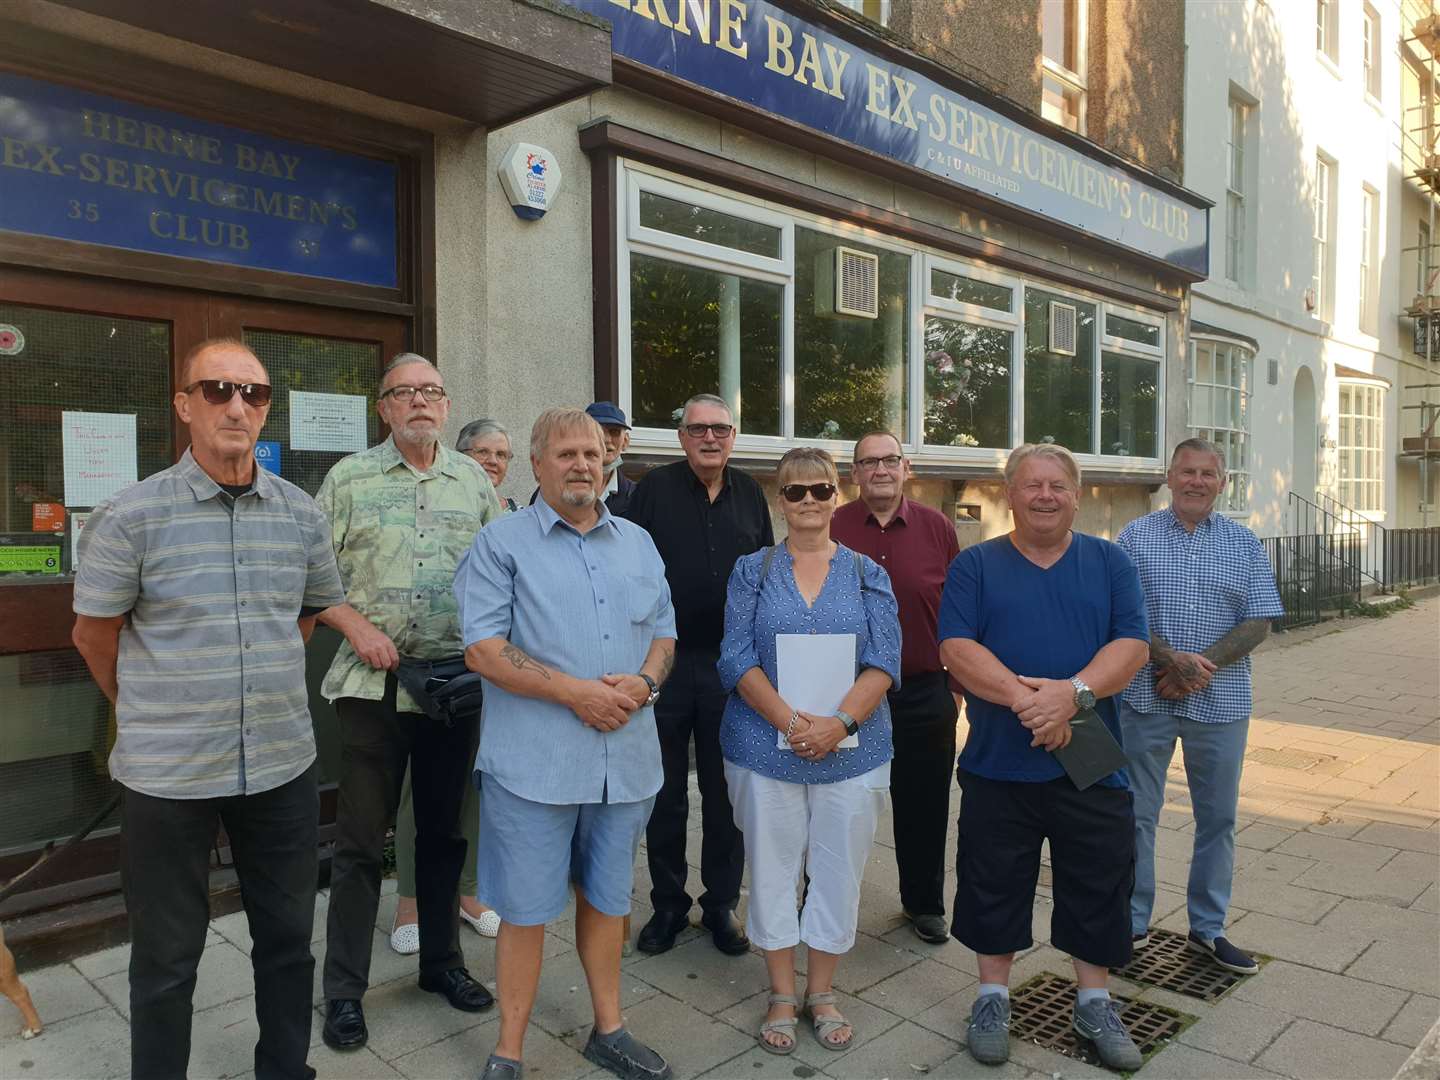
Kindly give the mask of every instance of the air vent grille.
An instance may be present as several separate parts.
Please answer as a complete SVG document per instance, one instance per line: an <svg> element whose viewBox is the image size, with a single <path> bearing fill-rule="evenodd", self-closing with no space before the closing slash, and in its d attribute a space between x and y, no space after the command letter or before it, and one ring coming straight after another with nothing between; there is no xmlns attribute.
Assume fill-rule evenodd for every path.
<svg viewBox="0 0 1440 1080"><path fill-rule="evenodd" d="M1076 356L1077 324L1077 309L1074 305L1051 301L1049 307L1048 351L1057 355Z"/></svg>
<svg viewBox="0 0 1440 1080"><path fill-rule="evenodd" d="M835 311L840 314L873 319L878 317L878 255L844 247L836 247L835 252Z"/></svg>

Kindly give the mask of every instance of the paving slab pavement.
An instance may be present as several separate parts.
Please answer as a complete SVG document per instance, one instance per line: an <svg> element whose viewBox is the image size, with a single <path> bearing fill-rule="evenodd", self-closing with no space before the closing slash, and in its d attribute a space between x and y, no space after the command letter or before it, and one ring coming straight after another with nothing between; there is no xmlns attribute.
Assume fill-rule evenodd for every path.
<svg viewBox="0 0 1440 1080"><path fill-rule="evenodd" d="M1237 828L1237 871L1229 934L1237 944L1275 958L1216 1003L1207 1003L1134 983L1117 988L1198 1018L1136 1074L1144 1079L1284 1077L1300 1080L1389 1080L1440 1017L1440 597L1380 620L1348 620L1331 633L1271 641L1255 658L1256 700ZM975 957L954 942L932 947L916 939L901 916L895 891L893 841L886 815L867 871L857 943L836 977L842 1006L858 1029L853 1048L839 1054L823 1049L803 1026L796 1055L775 1058L756 1047L753 1033L763 1014L767 978L760 955L725 958L694 928L666 955L628 957L622 981L628 1024L670 1058L678 1080L801 1078L1044 1078L1094 1076L1104 1072L1037 1046L1016 1044L1009 1064L997 1070L976 1064L964 1048L964 1027L976 982ZM322 1045L317 1007L311 1063L325 1078L451 1078L477 1075L495 1040L495 1014L459 1014L414 986L414 962L387 949L394 883L387 882L375 936L374 985L366 1001L372 1044L361 1052L340 1056ZM38 1040L20 1040L18 1014L0 1003L0 1076L8 1080L82 1080L128 1074L126 945L23 975L48 1026ZM197 983L191 1076L247 1076L255 1032L245 918L233 914L214 921ZM528 1075L539 1080L598 1080L603 1076L579 1055L590 1026L585 982L573 949L573 915L553 925L527 1056ZM1177 754L1160 823L1156 925L1185 932L1184 892L1193 830L1182 762ZM1035 906L1035 946L1016 961L1015 983L1043 970L1068 975L1068 960L1048 945L1050 901L1043 884ZM470 969L493 986L493 944L465 930L462 937ZM643 858L636 885L635 930L649 915ZM316 916L316 958L323 952L324 894ZM699 832L690 830L692 854L698 862Z"/></svg>

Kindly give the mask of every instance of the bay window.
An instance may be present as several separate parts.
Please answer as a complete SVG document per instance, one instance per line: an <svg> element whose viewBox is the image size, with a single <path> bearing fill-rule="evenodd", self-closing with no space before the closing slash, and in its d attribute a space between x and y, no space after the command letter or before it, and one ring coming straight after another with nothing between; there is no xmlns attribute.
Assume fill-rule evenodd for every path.
<svg viewBox="0 0 1440 1080"><path fill-rule="evenodd" d="M1238 343L1196 336L1192 341L1189 364L1190 404L1190 431L1192 435L1210 441L1222 451L1226 459L1227 485L1217 502L1218 510L1233 512L1247 512L1250 481L1251 400L1254 352Z"/></svg>
<svg viewBox="0 0 1440 1080"><path fill-rule="evenodd" d="M1339 385L1339 437L1337 445L1338 465L1337 499L1352 510L1376 512L1384 510L1384 424L1385 388L1379 384L1343 381Z"/></svg>
<svg viewBox="0 0 1440 1080"><path fill-rule="evenodd" d="M621 167L616 311L619 318L619 402L633 417L635 447L672 448L678 406L697 392L719 393L736 413L738 455L770 459L795 444L823 445L840 454L869 429L897 431L908 454L923 464L994 465L1013 447L1028 440L1061 442L1083 458L1142 468L1160 468L1165 328L1162 316L1040 282L861 227L779 207L626 162Z"/></svg>

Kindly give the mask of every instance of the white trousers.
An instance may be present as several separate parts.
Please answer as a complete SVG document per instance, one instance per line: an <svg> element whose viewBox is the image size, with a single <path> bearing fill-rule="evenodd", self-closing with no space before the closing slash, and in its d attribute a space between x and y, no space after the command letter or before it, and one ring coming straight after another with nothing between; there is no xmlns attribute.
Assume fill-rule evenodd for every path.
<svg viewBox="0 0 1440 1080"><path fill-rule="evenodd" d="M743 832L751 885L745 932L763 951L791 948L800 942L828 953L843 954L854 945L863 871L889 788L890 763L854 778L834 783L806 785L772 779L726 761L725 771L736 824ZM798 893L808 872L809 883L801 910Z"/></svg>

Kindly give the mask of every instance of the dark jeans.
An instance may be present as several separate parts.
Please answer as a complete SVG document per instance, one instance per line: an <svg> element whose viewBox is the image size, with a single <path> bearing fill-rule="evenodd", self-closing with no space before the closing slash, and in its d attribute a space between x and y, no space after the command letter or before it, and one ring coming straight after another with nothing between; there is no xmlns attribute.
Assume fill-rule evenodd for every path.
<svg viewBox="0 0 1440 1080"><path fill-rule="evenodd" d="M129 974L132 1076L138 1080L184 1079L190 1058L192 998L209 921L209 856L220 823L228 835L253 943L252 958L259 1037L254 1054L254 1074L262 1080L302 1080L316 1075L306 1064L312 1021L311 994L314 960L310 947L318 870L318 793L316 765L278 788L254 795L188 800L154 797L126 789L122 805L122 878L132 940Z"/></svg>
<svg viewBox="0 0 1440 1080"><path fill-rule="evenodd" d="M396 678L388 676L382 701L342 698L335 701L342 741L335 847L333 856L323 984L326 999L360 999L366 992L379 898L385 830L394 819L407 764L410 768L416 835L416 897L421 947L418 964L422 975L433 975L465 965L458 938L458 882L467 847L459 820L465 785L471 782L478 735L478 717L448 726L421 713L396 712Z"/></svg>
<svg viewBox="0 0 1440 1080"><path fill-rule="evenodd" d="M737 904L744 865L743 838L733 819L719 741L719 730L727 696L721 687L716 667L719 649L681 649L655 708L665 778L646 830L648 864L652 880L651 901L656 911L687 913L693 901L685 889L688 871L685 852L688 809L689 746L693 735L702 813L701 880L705 890L698 900L703 913L732 911Z"/></svg>
<svg viewBox="0 0 1440 1080"><path fill-rule="evenodd" d="M890 785L894 836L901 899L904 909L912 914L944 915L944 887L951 778L956 758L956 725L959 713L943 671L906 676L900 688L888 695L892 719L894 752Z"/></svg>

